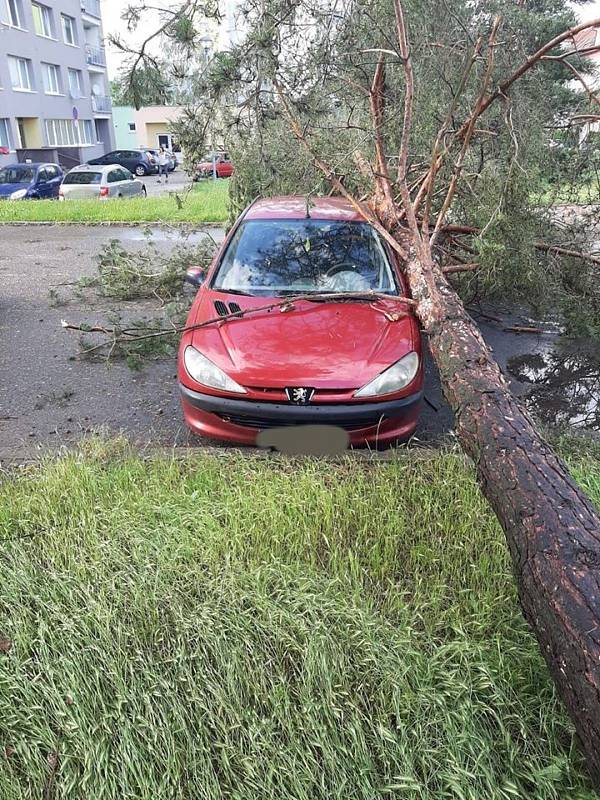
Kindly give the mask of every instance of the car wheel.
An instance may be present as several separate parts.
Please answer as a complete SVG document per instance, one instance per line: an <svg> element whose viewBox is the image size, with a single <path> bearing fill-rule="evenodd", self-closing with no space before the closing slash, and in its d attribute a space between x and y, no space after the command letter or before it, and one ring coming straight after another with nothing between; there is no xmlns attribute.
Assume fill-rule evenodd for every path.
<svg viewBox="0 0 600 800"><path fill-rule="evenodd" d="M142 164L138 164L135 169L135 174L139 177L144 176L148 173L146 169Z"/></svg>

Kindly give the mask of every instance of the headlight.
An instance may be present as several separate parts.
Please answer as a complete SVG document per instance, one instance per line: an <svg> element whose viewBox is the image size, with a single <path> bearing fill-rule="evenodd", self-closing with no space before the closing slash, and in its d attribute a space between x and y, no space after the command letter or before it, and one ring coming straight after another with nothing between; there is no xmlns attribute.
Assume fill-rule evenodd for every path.
<svg viewBox="0 0 600 800"><path fill-rule="evenodd" d="M416 352L411 352L405 356L355 393L354 397L367 397L385 395L399 391L409 385L416 376L419 366L419 358Z"/></svg>
<svg viewBox="0 0 600 800"><path fill-rule="evenodd" d="M24 198L27 194L28 189L22 189L14 192L10 195L10 199L13 200L19 200Z"/></svg>
<svg viewBox="0 0 600 800"><path fill-rule="evenodd" d="M244 393L247 391L206 357L192 346L188 346L184 352L184 363L187 371L192 378L199 383L213 388L231 392Z"/></svg>

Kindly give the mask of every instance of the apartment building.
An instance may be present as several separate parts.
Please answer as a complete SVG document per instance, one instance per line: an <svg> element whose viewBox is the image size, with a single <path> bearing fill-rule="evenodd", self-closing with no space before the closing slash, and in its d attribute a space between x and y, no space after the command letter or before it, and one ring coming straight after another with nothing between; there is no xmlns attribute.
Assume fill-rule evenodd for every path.
<svg viewBox="0 0 600 800"><path fill-rule="evenodd" d="M13 0L0 0L0 165L26 159L58 161L67 168L112 150L114 139L109 84L107 77L100 4L98 0Z"/></svg>

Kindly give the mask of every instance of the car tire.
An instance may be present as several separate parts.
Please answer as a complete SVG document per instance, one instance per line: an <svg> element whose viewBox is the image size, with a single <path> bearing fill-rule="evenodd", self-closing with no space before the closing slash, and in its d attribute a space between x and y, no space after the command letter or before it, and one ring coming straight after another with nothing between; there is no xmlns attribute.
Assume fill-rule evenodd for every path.
<svg viewBox="0 0 600 800"><path fill-rule="evenodd" d="M146 166L145 168L142 164L140 164L136 166L135 171L136 176L140 177L148 175L147 174Z"/></svg>

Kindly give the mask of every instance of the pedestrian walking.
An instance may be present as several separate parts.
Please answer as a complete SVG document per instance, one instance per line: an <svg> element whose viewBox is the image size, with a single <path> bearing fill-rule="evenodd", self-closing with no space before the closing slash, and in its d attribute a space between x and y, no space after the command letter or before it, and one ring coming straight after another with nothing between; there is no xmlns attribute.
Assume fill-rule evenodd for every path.
<svg viewBox="0 0 600 800"><path fill-rule="evenodd" d="M169 183L169 157L167 152L164 146L160 146L158 154L158 160L159 172L158 183L161 183L161 178L164 173L165 179L165 183Z"/></svg>

